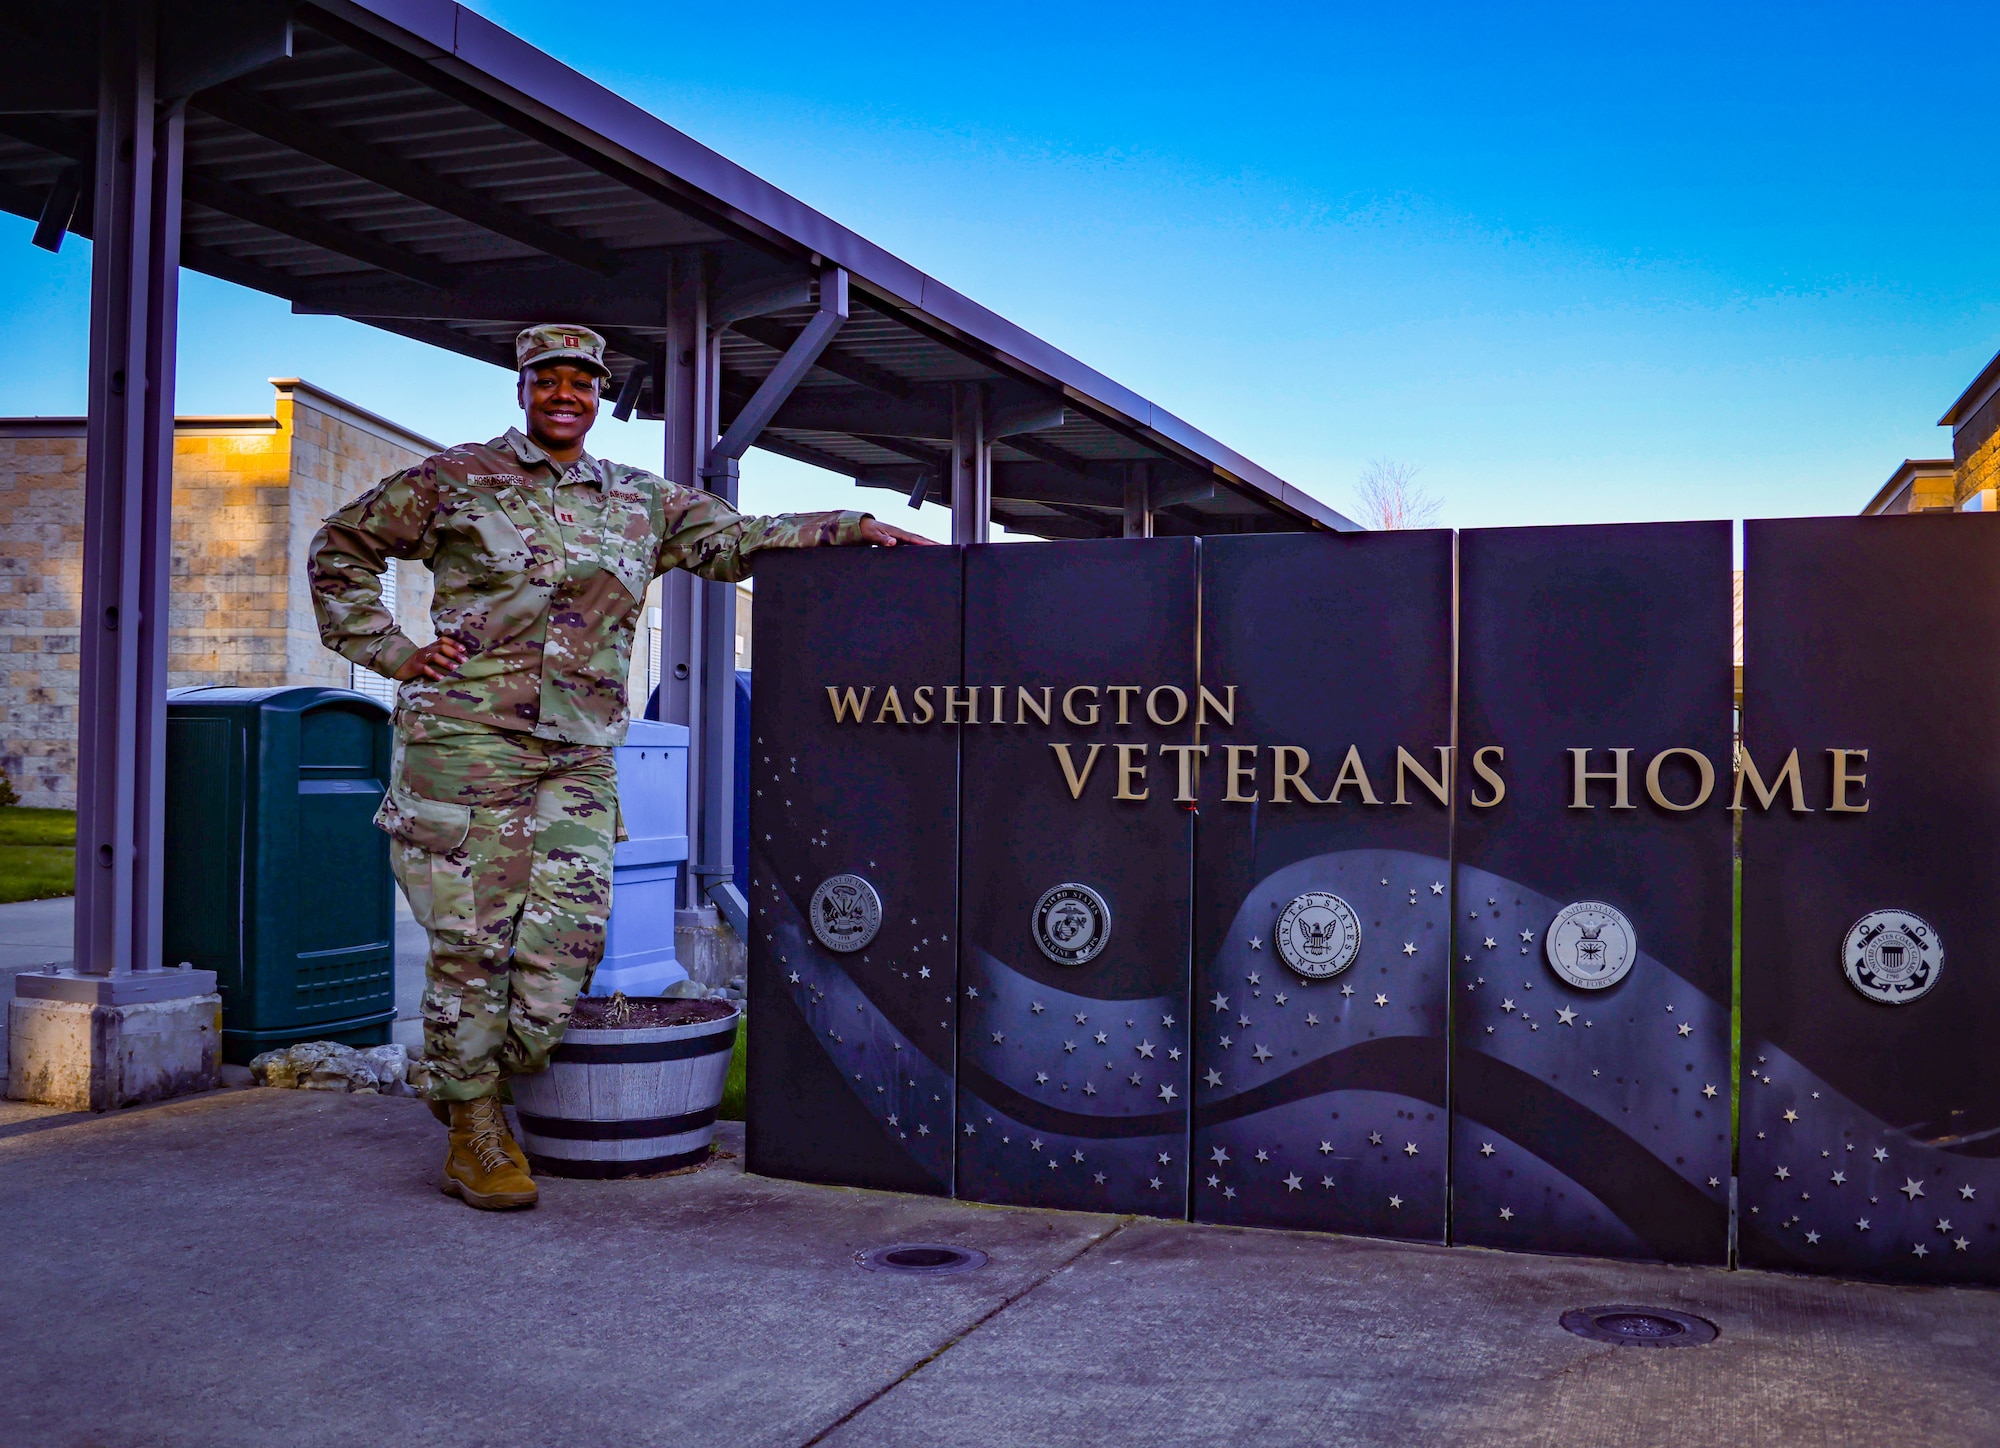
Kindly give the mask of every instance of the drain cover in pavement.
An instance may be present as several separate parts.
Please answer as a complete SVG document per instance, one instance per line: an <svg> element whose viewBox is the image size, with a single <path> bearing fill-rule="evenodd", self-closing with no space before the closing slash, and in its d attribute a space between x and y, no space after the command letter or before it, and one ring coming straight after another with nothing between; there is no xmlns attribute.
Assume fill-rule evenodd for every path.
<svg viewBox="0 0 2000 1448"><path fill-rule="evenodd" d="M1562 1315L1560 1325L1573 1334L1596 1341L1639 1346L1679 1346L1704 1344L1715 1340L1719 1329L1705 1319L1673 1310L1654 1307L1617 1304L1570 1310Z"/></svg>
<svg viewBox="0 0 2000 1448"><path fill-rule="evenodd" d="M988 1255L977 1250L934 1244L913 1243L892 1245L854 1254L857 1264L869 1270L923 1276L951 1275L977 1269L988 1261Z"/></svg>

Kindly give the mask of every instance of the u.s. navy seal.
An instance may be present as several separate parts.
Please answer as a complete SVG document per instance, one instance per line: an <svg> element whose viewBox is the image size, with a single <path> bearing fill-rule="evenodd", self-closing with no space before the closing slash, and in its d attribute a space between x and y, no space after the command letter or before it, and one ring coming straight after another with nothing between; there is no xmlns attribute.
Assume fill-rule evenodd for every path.
<svg viewBox="0 0 2000 1448"><path fill-rule="evenodd" d="M764 549L927 542L856 511L744 517L715 495L589 455L583 448L608 377L602 337L578 325L546 325L523 330L515 342L525 429L453 448L391 477L329 518L310 546L309 575L323 642L352 661L399 680L392 781L377 822L393 837L391 865L431 943L422 1008L430 1099L451 1128L443 1189L479 1208L532 1205L537 1191L498 1103L503 1078L542 1070L604 949L617 804L612 747L623 739L629 710L625 686L636 625L650 579L678 566L719 582L743 579ZM433 572L436 642L421 647L403 634L382 601L381 576L393 558L422 562Z"/></svg>

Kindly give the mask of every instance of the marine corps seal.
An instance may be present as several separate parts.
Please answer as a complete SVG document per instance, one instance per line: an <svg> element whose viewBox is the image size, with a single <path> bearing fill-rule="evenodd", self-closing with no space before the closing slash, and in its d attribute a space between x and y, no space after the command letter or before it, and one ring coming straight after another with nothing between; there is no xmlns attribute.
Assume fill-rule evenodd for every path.
<svg viewBox="0 0 2000 1448"><path fill-rule="evenodd" d="M817 939L830 950L847 954L862 949L873 941L881 927L882 909L878 894L866 880L854 874L837 874L823 881L814 892L809 907L811 926Z"/></svg>
<svg viewBox="0 0 2000 1448"><path fill-rule="evenodd" d="M1346 901L1328 892L1307 892L1290 902L1273 932L1279 956L1293 971L1309 979L1327 979L1346 969L1357 956L1362 937L1357 916Z"/></svg>
<svg viewBox="0 0 2000 1448"><path fill-rule="evenodd" d="M1846 934L1842 954L1845 973L1853 987L1872 1000L1891 1005L1907 1004L1932 990L1940 974L1944 955L1941 940L1933 927L1911 912L1893 909L1870 912L1854 924Z"/></svg>
<svg viewBox="0 0 2000 1448"><path fill-rule="evenodd" d="M1637 957L1636 931L1628 918L1613 906L1599 901L1578 901L1559 911L1545 932L1545 953L1554 972L1569 984L1583 990L1602 990L1615 984L1627 975Z"/></svg>
<svg viewBox="0 0 2000 1448"><path fill-rule="evenodd" d="M1060 964L1075 965L1086 963L1100 953L1108 939L1112 919L1106 902L1093 888L1077 883L1063 883L1048 890L1039 898L1033 913L1033 932L1037 945L1048 958Z"/></svg>

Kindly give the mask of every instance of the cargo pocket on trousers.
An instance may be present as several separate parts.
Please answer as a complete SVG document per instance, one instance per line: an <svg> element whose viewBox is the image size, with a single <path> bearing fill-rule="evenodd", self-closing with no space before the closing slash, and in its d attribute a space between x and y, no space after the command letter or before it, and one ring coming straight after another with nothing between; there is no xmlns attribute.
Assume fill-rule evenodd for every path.
<svg viewBox="0 0 2000 1448"><path fill-rule="evenodd" d="M414 918L428 931L472 929L475 915L469 863L448 858L461 850L469 835L474 811L470 805L430 800L410 793L398 784L385 794L374 821L392 837L392 863L395 876L402 885Z"/></svg>

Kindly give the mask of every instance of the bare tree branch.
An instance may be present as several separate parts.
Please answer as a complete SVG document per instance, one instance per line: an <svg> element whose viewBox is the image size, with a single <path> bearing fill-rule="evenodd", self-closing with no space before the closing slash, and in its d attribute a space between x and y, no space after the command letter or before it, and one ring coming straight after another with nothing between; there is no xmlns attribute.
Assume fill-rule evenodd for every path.
<svg viewBox="0 0 2000 1448"><path fill-rule="evenodd" d="M1444 502L1415 483L1418 468L1392 460L1379 458L1369 461L1356 486L1359 518L1367 527L1378 530L1420 529L1434 525Z"/></svg>

